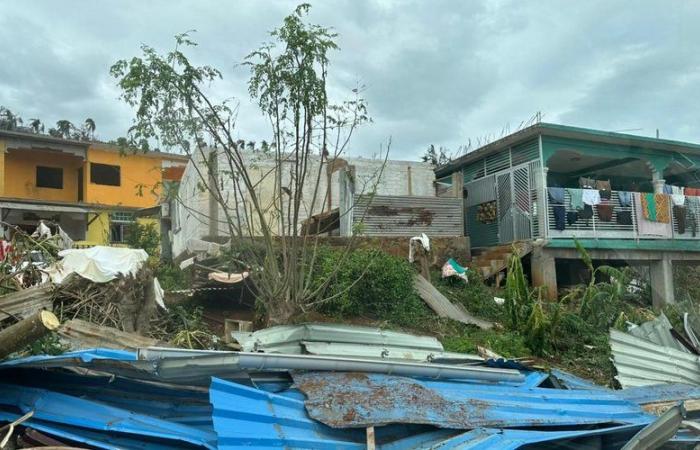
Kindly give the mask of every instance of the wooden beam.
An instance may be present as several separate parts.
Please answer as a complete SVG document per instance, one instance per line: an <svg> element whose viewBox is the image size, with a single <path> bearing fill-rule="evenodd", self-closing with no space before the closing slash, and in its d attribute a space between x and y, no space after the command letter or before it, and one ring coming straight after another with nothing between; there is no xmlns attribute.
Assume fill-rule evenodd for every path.
<svg viewBox="0 0 700 450"><path fill-rule="evenodd" d="M367 450L376 450L375 433L374 426L371 426L366 428L367 445Z"/></svg>

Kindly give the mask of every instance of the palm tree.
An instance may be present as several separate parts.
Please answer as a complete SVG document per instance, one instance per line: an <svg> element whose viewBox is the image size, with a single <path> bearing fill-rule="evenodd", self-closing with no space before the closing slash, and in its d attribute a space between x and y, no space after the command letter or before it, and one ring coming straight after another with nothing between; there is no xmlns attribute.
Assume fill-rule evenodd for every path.
<svg viewBox="0 0 700 450"><path fill-rule="evenodd" d="M30 127L35 134L43 133L44 131L44 126L40 119L34 118L35 119L30 119Z"/></svg>
<svg viewBox="0 0 700 450"><path fill-rule="evenodd" d="M58 133L62 137L67 139L71 137L71 132L74 128L73 124L67 120L60 120L56 122L56 129Z"/></svg>
<svg viewBox="0 0 700 450"><path fill-rule="evenodd" d="M88 136L91 140L94 136L94 132L96 128L96 124L92 118L87 118L84 123L84 126Z"/></svg>
<svg viewBox="0 0 700 450"><path fill-rule="evenodd" d="M0 129L9 130L15 130L18 125L22 124L22 119L7 108L0 106Z"/></svg>

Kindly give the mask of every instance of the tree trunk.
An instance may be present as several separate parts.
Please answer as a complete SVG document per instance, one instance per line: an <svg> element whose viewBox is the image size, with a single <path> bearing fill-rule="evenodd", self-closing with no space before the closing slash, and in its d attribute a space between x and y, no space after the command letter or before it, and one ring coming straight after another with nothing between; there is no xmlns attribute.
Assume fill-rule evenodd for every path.
<svg viewBox="0 0 700 450"><path fill-rule="evenodd" d="M10 354L23 348L49 333L59 327L60 323L56 316L52 312L45 311L40 311L1 331L0 332L0 359L4 358Z"/></svg>

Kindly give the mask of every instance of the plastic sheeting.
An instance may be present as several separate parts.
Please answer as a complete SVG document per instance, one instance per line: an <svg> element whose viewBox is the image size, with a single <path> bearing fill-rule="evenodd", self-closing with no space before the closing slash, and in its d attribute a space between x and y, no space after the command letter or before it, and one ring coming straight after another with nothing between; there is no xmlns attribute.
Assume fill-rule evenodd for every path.
<svg viewBox="0 0 700 450"><path fill-rule="evenodd" d="M70 249L59 252L61 259L57 264L47 270L53 283L61 284L72 273L97 283L106 283L116 278L120 275L136 275L149 256L143 249L135 249L99 246L86 249Z"/></svg>

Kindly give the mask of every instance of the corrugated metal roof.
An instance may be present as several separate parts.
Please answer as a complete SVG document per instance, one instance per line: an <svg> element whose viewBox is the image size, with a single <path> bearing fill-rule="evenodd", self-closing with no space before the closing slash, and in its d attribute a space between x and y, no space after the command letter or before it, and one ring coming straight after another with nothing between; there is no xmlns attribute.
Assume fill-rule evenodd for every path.
<svg viewBox="0 0 700 450"><path fill-rule="evenodd" d="M611 328L610 333L610 342L614 364L618 373L616 378L624 388L663 383L683 383L700 384L700 366L698 356L671 348L655 344L651 342Z"/></svg>
<svg viewBox="0 0 700 450"><path fill-rule="evenodd" d="M218 436L217 445L220 450L237 449L246 446L260 448L276 448L364 449L364 431L352 430L336 430L310 419L307 414L303 402L283 396L264 392L219 379L213 378L210 390L210 401L213 406L213 416L214 428Z"/></svg>
<svg viewBox="0 0 700 450"><path fill-rule="evenodd" d="M681 404L670 409L656 420L637 433L632 439L627 442L621 450L653 450L659 448L675 435L679 428L685 415L686 414Z"/></svg>
<svg viewBox="0 0 700 450"><path fill-rule="evenodd" d="M444 428L466 429L480 427L492 427L555 426L612 423L648 423L652 418L637 405L617 397L612 393L596 390L563 390L540 388L524 388L478 384L424 381L404 377L359 373L306 372L293 374L294 386L307 395L306 407L311 417L330 426L342 428L394 423L430 424Z"/></svg>
<svg viewBox="0 0 700 450"><path fill-rule="evenodd" d="M700 387L686 384L675 383L677 384L660 384L634 387L615 391L616 395L633 402L641 405L654 403L689 400L690 399L700 399Z"/></svg>
<svg viewBox="0 0 700 450"><path fill-rule="evenodd" d="M619 448L640 429L643 425L625 425L593 430L550 431L497 429L480 428L454 436L445 438L443 430L414 436L381 446L381 450L401 450L411 448L450 450L454 449L465 450L512 450L524 448L539 448L543 444L549 443L553 446L544 446L544 448L569 449L587 448L596 449L610 449Z"/></svg>
<svg viewBox="0 0 700 450"><path fill-rule="evenodd" d="M178 441L209 448L215 448L216 434L196 428L136 413L130 410L113 407L98 402L41 389L9 384L0 384L0 404L20 409L24 413L34 410L34 416L30 420L41 420L99 431L140 435L148 437Z"/></svg>
<svg viewBox="0 0 700 450"><path fill-rule="evenodd" d="M662 312L656 319L649 321L637 326L632 326L628 329L628 333L636 337L647 340L655 344L675 349L683 352L690 353L688 349L681 344L669 331L673 328L667 317Z"/></svg>
<svg viewBox="0 0 700 450"><path fill-rule="evenodd" d="M299 347L297 353L302 353L301 342L326 342L399 347L440 352L444 350L442 345L437 338L429 336L422 336L370 327L335 324L317 324L286 325L267 328L250 333L235 332L234 337L241 345L243 351L252 351L277 352L277 348L292 345Z"/></svg>

